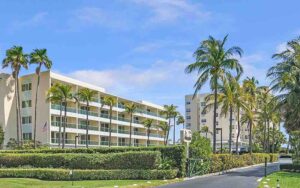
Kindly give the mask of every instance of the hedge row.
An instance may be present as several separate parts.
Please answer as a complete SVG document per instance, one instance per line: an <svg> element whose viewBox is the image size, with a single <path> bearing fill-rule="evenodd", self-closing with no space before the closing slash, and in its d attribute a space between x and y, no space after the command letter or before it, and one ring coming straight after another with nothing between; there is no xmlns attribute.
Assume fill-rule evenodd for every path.
<svg viewBox="0 0 300 188"><path fill-rule="evenodd" d="M176 145L178 146L166 146L144 147L106 147L92 148L86 149L82 148L72 149L52 149L30 150L1 150L0 153L92 153L97 153L101 154L116 153L132 151L159 151L161 152L161 156L164 160L164 158L168 158L170 160L174 161L174 165L173 168L175 168L179 169L178 174L179 178L185 175L186 155L185 146L181 145Z"/></svg>
<svg viewBox="0 0 300 188"><path fill-rule="evenodd" d="M27 169L17 168L0 168L0 178L34 178L46 180L106 180L129 179L171 179L176 177L177 170L132 170L134 169L128 170L73 170L73 175L70 175L70 170L66 169L60 169L38 168Z"/></svg>
<svg viewBox="0 0 300 188"><path fill-rule="evenodd" d="M14 153L10 154L6 153L0 154L0 165L9 168L13 167L26 166L30 166L38 168L61 168L84 169L154 169L158 167L161 162L160 152L156 151L146 151L138 152L129 152L106 154L74 154L70 153L60 154L29 153L18 154Z"/></svg>
<svg viewBox="0 0 300 188"><path fill-rule="evenodd" d="M278 154L267 154L259 153L255 153L251 155L249 154L238 155L222 154L217 154L212 156L212 158L210 166L210 172L219 172L223 170L227 170L229 169L247 166L257 164L264 163L266 157L268 162L274 162L278 160Z"/></svg>

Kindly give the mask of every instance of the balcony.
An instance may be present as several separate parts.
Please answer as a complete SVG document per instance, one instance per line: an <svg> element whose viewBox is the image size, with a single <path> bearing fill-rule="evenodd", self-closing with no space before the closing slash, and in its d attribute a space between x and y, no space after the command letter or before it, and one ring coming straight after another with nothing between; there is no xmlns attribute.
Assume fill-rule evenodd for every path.
<svg viewBox="0 0 300 188"><path fill-rule="evenodd" d="M75 144L75 139L65 139L65 144ZM58 143L58 138L51 138L51 143Z"/></svg>
<svg viewBox="0 0 300 188"><path fill-rule="evenodd" d="M90 130L99 131L99 128L96 126L89 125L88 128ZM83 129L86 130L86 125L84 124L79 124L78 127L79 129Z"/></svg>
<svg viewBox="0 0 300 188"><path fill-rule="evenodd" d="M101 140L100 145L104 146L108 146L109 145L109 141L102 141ZM118 146L118 144L113 142L111 142L111 146Z"/></svg>
<svg viewBox="0 0 300 188"><path fill-rule="evenodd" d="M109 132L109 128L103 127L101 127L100 130L104 132ZM112 133L118 133L117 129L112 129Z"/></svg>
<svg viewBox="0 0 300 188"><path fill-rule="evenodd" d="M88 140L88 145L99 145L99 142L95 141ZM79 143L80 144L86 145L86 140L80 140Z"/></svg>
<svg viewBox="0 0 300 188"><path fill-rule="evenodd" d="M68 128L72 128L76 129L77 128L76 125L77 124L67 123L66 127ZM59 127L60 126L60 122L56 121L52 121L51 124L53 126ZM63 128L64 124L64 123L62 123L61 125Z"/></svg>

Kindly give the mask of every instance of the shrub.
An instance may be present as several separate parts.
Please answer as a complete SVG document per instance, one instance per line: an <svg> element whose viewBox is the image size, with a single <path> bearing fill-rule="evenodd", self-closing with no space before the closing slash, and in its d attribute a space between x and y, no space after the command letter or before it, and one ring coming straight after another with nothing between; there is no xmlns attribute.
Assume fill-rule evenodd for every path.
<svg viewBox="0 0 300 188"><path fill-rule="evenodd" d="M142 152L128 152L108 154L73 154L69 153L67 154L47 154L39 153L17 154L0 154L0 165L7 167L16 167L29 165L29 166L41 168L47 168L51 167L56 168L88 169L153 169L157 168L160 163L160 152L156 151L144 151Z"/></svg>
<svg viewBox="0 0 300 188"><path fill-rule="evenodd" d="M211 147L210 140L200 135L200 133L196 132L194 132L192 136L192 140L190 144L189 151L190 158L197 158L206 159L210 157L212 153L212 151Z"/></svg>
<svg viewBox="0 0 300 188"><path fill-rule="evenodd" d="M136 170L132 169L128 170L73 170L72 178L69 173L71 171L67 169L60 169L38 168L25 169L19 168L0 168L0 177L3 178L7 177L8 178L36 178L46 180L105 180L128 179L171 179L176 177L177 170Z"/></svg>
<svg viewBox="0 0 300 188"><path fill-rule="evenodd" d="M177 168L178 170L178 176L181 177L185 175L186 155L186 153L185 146L181 145L176 145L178 146L166 146L144 147L107 147L91 148L87 149L83 148L73 149L50 149L28 150L4 150L0 151L0 153L97 153L101 154L116 153L132 151L160 151L161 153L161 157L163 158L167 158L174 161L174 165L173 168Z"/></svg>

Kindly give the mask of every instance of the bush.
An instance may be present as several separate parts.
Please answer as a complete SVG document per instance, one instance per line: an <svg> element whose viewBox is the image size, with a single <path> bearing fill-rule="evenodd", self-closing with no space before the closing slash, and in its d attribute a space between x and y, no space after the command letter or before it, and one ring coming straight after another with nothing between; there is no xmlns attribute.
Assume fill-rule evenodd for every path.
<svg viewBox="0 0 300 188"><path fill-rule="evenodd" d="M194 132L192 136L192 140L190 144L189 151L190 158L196 158L207 159L211 156L212 152L210 141L210 140L200 135L200 133L196 132Z"/></svg>
<svg viewBox="0 0 300 188"><path fill-rule="evenodd" d="M92 148L86 149L82 148L74 149L50 149L28 150L4 150L0 151L0 153L92 153L97 153L101 154L116 153L132 151L160 151L161 153L161 157L163 158L167 158L170 160L174 161L175 166L172 167L178 169L178 176L181 177L185 175L186 155L185 146L181 145L176 145L178 146L167 146L145 147L106 147Z"/></svg>
<svg viewBox="0 0 300 188"><path fill-rule="evenodd" d="M47 154L39 153L17 154L0 154L0 166L10 167L29 166L40 168L61 168L84 169L153 169L157 168L160 163L160 152L156 151L145 151L141 152L128 152L108 154L70 154L72 153L64 154Z"/></svg>
<svg viewBox="0 0 300 188"><path fill-rule="evenodd" d="M0 178L36 178L46 180L106 180L129 179L171 179L176 177L177 170L132 170L134 169L126 170L73 170L73 174L71 178L70 173L69 175L70 170L66 169L32 168L30 169L14 168L0 168Z"/></svg>

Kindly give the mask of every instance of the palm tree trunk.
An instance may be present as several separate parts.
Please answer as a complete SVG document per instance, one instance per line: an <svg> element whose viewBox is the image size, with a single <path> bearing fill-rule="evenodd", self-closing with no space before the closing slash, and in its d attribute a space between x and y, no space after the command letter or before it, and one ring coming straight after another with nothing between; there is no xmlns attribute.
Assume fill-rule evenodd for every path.
<svg viewBox="0 0 300 188"><path fill-rule="evenodd" d="M252 122L250 122L249 125L249 153L252 154Z"/></svg>
<svg viewBox="0 0 300 188"><path fill-rule="evenodd" d="M111 127L112 125L112 105L110 105L110 118L109 131L109 147L111 147L111 135L112 131Z"/></svg>
<svg viewBox="0 0 300 188"><path fill-rule="evenodd" d="M229 153L233 152L232 151L232 125L233 121L232 123L233 110L231 106L230 109L230 118L229 133Z"/></svg>
<svg viewBox="0 0 300 188"><path fill-rule="evenodd" d="M63 101L65 102L64 109L64 122L63 131L62 148L63 150L65 147L65 143L66 135L66 131L67 117L67 100Z"/></svg>
<svg viewBox="0 0 300 188"><path fill-rule="evenodd" d="M173 145L175 145L175 131L176 121L176 117L174 115L174 121L173 134Z"/></svg>
<svg viewBox="0 0 300 188"><path fill-rule="evenodd" d="M86 118L86 148L88 148L88 138L89 124L89 103L87 100Z"/></svg>
<svg viewBox="0 0 300 188"><path fill-rule="evenodd" d="M263 132L264 130L263 137L263 149L265 153L266 151L266 130L267 124L265 119L264 125L265 124L264 128Z"/></svg>
<svg viewBox="0 0 300 188"><path fill-rule="evenodd" d="M34 149L36 149L36 137L37 129L36 131L37 127L37 109L38 95L40 80L40 71L42 64L40 63L38 68L37 71L38 78L37 79L36 95L35 98L35 106L34 121Z"/></svg>
<svg viewBox="0 0 300 188"><path fill-rule="evenodd" d="M267 123L268 128L266 129L268 129L267 138L267 152L270 153L270 122L268 118Z"/></svg>
<svg viewBox="0 0 300 188"><path fill-rule="evenodd" d="M20 117L19 110L19 104L18 99L19 101L18 94L18 87L17 80L18 78L16 74L15 76L15 89L16 105L16 120L17 136L17 142L19 147L20 145L20 128L19 115Z"/></svg>
<svg viewBox="0 0 300 188"><path fill-rule="evenodd" d="M62 126L62 105L63 105L61 100L60 105L60 115L59 130L59 134L58 143L59 149L61 144L62 138L61 130Z"/></svg>
<svg viewBox="0 0 300 188"><path fill-rule="evenodd" d="M18 113L17 118L19 130L19 133L18 136L20 133L18 145L20 146L21 145L22 147L23 143L23 133L22 128L21 117L22 119L21 115L21 111L20 98L19 83L19 72L17 72L16 77L16 83L17 87L16 92L17 90L17 97L16 95L17 99L17 104L18 108L17 106Z"/></svg>
<svg viewBox="0 0 300 188"><path fill-rule="evenodd" d="M149 140L150 132L150 127L148 127L147 134L147 138L148 136L147 141L147 147L149 147L150 143L150 138Z"/></svg>
<svg viewBox="0 0 300 188"><path fill-rule="evenodd" d="M240 136L240 110L238 107L237 112L237 116L238 130L236 142L236 154L239 155L238 149L239 143L238 141Z"/></svg>
<svg viewBox="0 0 300 188"><path fill-rule="evenodd" d="M206 131L206 137L207 139L207 134L208 134Z"/></svg>
<svg viewBox="0 0 300 188"><path fill-rule="evenodd" d="M168 143L169 133L171 124L171 120L169 117L169 121L168 125L169 123L168 129L166 135L165 145L169 144Z"/></svg>
<svg viewBox="0 0 300 188"><path fill-rule="evenodd" d="M132 134L132 125L133 117L133 113L131 113L130 116L131 116L130 119L130 135L129 142L129 146L131 146Z"/></svg>
<svg viewBox="0 0 300 188"><path fill-rule="evenodd" d="M218 93L217 88L217 79L215 76L214 81L214 107L213 122L213 153L216 153L216 121L217 105L217 97Z"/></svg>

